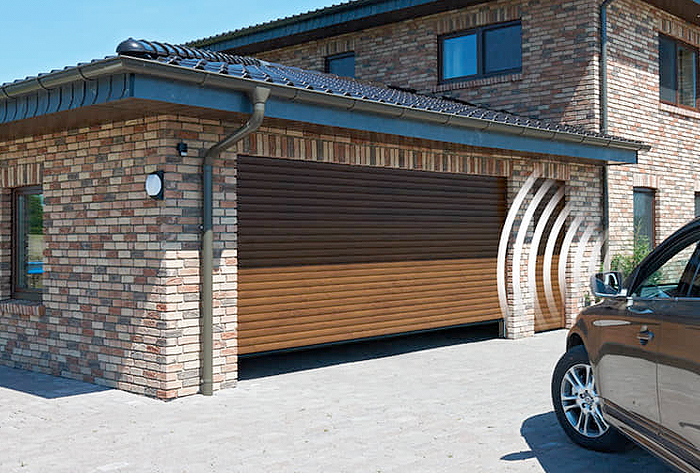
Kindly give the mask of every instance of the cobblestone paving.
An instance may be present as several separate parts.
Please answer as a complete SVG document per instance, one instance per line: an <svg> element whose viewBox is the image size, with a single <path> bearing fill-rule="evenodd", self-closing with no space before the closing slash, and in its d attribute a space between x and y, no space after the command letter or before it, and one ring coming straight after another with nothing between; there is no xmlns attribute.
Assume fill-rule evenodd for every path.
<svg viewBox="0 0 700 473"><path fill-rule="evenodd" d="M525 340L512 341L490 338L489 328L451 331L244 360L238 387L216 393L213 397L193 396L167 403L79 382L0 367L0 472L372 472L543 472L554 473L601 472L628 473L668 471L657 460L638 449L615 455L588 452L570 443L556 422L548 395L551 372L564 347L565 331L548 332Z"/></svg>

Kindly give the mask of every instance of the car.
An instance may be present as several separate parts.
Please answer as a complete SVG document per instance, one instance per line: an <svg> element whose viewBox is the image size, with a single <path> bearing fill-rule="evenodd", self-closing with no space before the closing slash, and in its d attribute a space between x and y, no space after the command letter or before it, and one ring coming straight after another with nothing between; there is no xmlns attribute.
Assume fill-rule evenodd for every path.
<svg viewBox="0 0 700 473"><path fill-rule="evenodd" d="M600 451L619 451L631 447L631 440L681 471L700 473L700 217L678 230L651 252L624 280L619 272L599 273L591 277L591 291L601 302L582 311L567 336L566 352L558 362L553 372L551 388L555 414L566 434L575 442L585 447Z"/></svg>

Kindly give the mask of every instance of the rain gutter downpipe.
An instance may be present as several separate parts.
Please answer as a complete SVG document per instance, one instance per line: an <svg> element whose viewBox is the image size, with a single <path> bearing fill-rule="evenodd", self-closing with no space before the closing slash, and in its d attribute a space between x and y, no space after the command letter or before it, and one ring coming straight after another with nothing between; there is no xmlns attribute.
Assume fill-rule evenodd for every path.
<svg viewBox="0 0 700 473"><path fill-rule="evenodd" d="M261 87L255 87L249 96L253 107L253 112L248 121L240 128L207 150L204 157L203 170L203 216L201 258L201 272L202 278L201 301L202 331L202 373L200 390L203 395L210 397L213 393L213 198L212 171L213 161L223 152L258 129L263 120L265 112L265 106L270 94L270 89Z"/></svg>
<svg viewBox="0 0 700 473"><path fill-rule="evenodd" d="M601 115L600 122L600 132L604 134L607 133L608 123L608 113L607 74L607 6L615 0L604 0L600 7L600 43L601 47L600 56L600 111Z"/></svg>
<svg viewBox="0 0 700 473"><path fill-rule="evenodd" d="M607 42L607 6L615 0L604 0L600 6L600 45L601 45L600 58L600 133L607 134L608 128L608 105ZM608 164L603 164L603 194L602 198L603 204L603 231L606 235L602 248L603 271L609 271L609 200L608 177Z"/></svg>

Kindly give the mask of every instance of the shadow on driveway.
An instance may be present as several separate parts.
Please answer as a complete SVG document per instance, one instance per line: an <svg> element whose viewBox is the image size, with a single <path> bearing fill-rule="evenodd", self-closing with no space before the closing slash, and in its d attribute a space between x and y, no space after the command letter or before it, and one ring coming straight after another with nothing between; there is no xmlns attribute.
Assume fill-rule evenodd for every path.
<svg viewBox="0 0 700 473"><path fill-rule="evenodd" d="M434 348L473 342L496 338L500 335L497 322L483 325L477 325L397 336L345 343L323 345L318 347L284 351L255 355L244 355L239 360L239 380L245 380L353 362L374 359Z"/></svg>
<svg viewBox="0 0 700 473"><path fill-rule="evenodd" d="M540 414L529 418L524 421L521 428L521 434L530 447L529 451L515 452L504 456L500 459L510 463L535 458L540 464L543 470L548 473L588 473L593 472L606 473L663 473L672 472L662 462L639 448L635 448L627 452L621 453L603 453L587 450L571 442L561 428L553 411L545 414Z"/></svg>
<svg viewBox="0 0 700 473"><path fill-rule="evenodd" d="M84 394L109 390L109 388L65 378L59 377L23 370L0 366L0 388L8 389L48 399L53 399Z"/></svg>

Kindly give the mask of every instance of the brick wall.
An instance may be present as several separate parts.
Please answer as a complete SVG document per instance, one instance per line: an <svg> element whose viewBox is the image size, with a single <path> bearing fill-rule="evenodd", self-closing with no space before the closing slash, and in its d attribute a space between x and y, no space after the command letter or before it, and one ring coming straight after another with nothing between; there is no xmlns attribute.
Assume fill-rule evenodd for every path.
<svg viewBox="0 0 700 473"><path fill-rule="evenodd" d="M597 80L598 74L598 18L596 0L530 2L514 0L502 0L480 5L386 25L352 33L256 54L259 58L308 69L323 71L325 56L348 51L356 52L356 78L416 89L423 93L447 95L495 109L597 129L599 116ZM441 85L437 82L438 36L480 26L520 19L522 23L522 73Z"/></svg>
<svg viewBox="0 0 700 473"><path fill-rule="evenodd" d="M164 369L171 331L180 329L177 322L167 320L169 306L165 302L167 252L169 248L162 235L172 229L167 226L179 210L168 208L170 201L158 202L147 198L143 190L146 174L166 164L165 138L168 133L160 119L150 118L27 138L0 144L1 184L3 199L10 195L7 189L30 184L42 184L45 198L45 253L43 306L29 312L17 304L5 303L0 306L0 358L4 364L75 378L159 397L167 397L171 379ZM27 175L21 170L29 162L43 165L43 176L32 182L12 178ZM9 251L3 251L3 268L9 263ZM2 288L9 284L9 274L3 272ZM9 226L3 225L3 242L7 239ZM9 297L9 291L3 289L3 298ZM167 164L172 171L178 163Z"/></svg>
<svg viewBox="0 0 700 473"><path fill-rule="evenodd" d="M611 4L609 14L609 131L614 134L643 141L652 147L651 151L639 153L638 166L611 166L609 170L611 251L615 254L628 252L631 248L633 233L633 186L648 187L656 189L656 242L661 241L694 216L694 195L696 183L700 181L700 169L698 162L700 151L700 113L659 102L658 34L662 33L700 47L700 29L638 0L619 0Z"/></svg>
<svg viewBox="0 0 700 473"><path fill-rule="evenodd" d="M599 129L598 54L598 0L560 1L547 2L498 1L388 25L258 54L261 58L322 71L324 56L348 50L356 51L357 78L414 88L426 93L447 94L489 107L584 126L594 130ZM634 166L610 166L610 249L614 255L631 249L633 222L633 186L656 188L656 241L660 242L694 215L694 189L700 178L698 168L700 112L659 103L658 34L662 33L698 47L700 43L700 29L640 0L618 0L608 6L609 58L609 132L615 135L640 140L652 146L651 152L639 152L639 164ZM523 73L440 86L437 81L437 37L442 34L513 19L521 19L523 32Z"/></svg>
<svg viewBox="0 0 700 473"><path fill-rule="evenodd" d="M9 301L9 246L10 218L7 204L0 207L0 290L0 363L78 379L165 399L198 392L200 371L199 256L201 211L201 167L203 152L241 124L171 115L162 115L0 143L0 197L8 203L11 187L42 183L45 199L45 294L40 307ZM214 389L234 386L237 378L237 272L236 155L242 154L383 167L502 176L508 177L510 193L517 192L518 184L537 167L545 178L566 181L572 201L583 203L599 198L599 166L547 156L526 155L389 136L268 121L264 127L236 145L215 162L214 205L215 259L214 290ZM533 334L531 305L512 310L508 334L514 338ZM165 171L166 189L164 202L148 199L143 188L147 174L160 168ZM189 144L189 155L181 158L174 148L180 140ZM580 210L594 220L600 217L599 209L584 205ZM12 180L6 176L34 176L34 182ZM569 310L574 311L580 297L573 294Z"/></svg>
<svg viewBox="0 0 700 473"><path fill-rule="evenodd" d="M11 216L12 209L11 200L11 191L7 188L1 188L0 191L0 300L8 299L11 294L11 240L11 227L12 229Z"/></svg>

